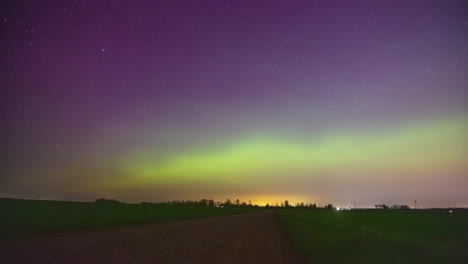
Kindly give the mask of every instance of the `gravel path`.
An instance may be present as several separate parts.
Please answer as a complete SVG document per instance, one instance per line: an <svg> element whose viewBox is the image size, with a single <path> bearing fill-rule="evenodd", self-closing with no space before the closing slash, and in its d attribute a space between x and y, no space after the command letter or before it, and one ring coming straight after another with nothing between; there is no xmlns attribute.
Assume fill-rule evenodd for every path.
<svg viewBox="0 0 468 264"><path fill-rule="evenodd" d="M277 221L272 211L265 211L256 213L226 216L150 225L142 225L129 227L75 232L67 232L44 235L12 241L4 241L0 243L0 263L63 263L70 264L81 263L86 264L97 263L101 264L112 263L221 263L300 263L299 258L288 246L280 233Z"/></svg>

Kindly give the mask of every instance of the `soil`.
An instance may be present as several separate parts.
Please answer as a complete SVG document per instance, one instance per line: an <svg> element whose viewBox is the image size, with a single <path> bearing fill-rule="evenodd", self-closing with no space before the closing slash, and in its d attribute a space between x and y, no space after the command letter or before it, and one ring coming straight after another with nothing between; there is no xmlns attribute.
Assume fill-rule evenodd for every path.
<svg viewBox="0 0 468 264"><path fill-rule="evenodd" d="M220 263L224 264L233 263L284 263L293 264L302 262L300 258L291 248L279 229L278 223L272 211L261 211L263 212L173 222L167 223L74 232L65 232L39 235L32 237L0 242L0 263L64 263L68 264L117 263Z"/></svg>

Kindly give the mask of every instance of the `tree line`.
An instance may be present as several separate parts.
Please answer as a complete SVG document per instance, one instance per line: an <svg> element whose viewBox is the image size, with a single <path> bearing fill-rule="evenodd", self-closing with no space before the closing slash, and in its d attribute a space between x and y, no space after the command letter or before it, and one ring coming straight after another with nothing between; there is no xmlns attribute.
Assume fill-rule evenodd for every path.
<svg viewBox="0 0 468 264"><path fill-rule="evenodd" d="M231 208L231 207L250 208L250 207L255 208L263 207L264 208L296 208L319 209L325 209L330 210L336 208L331 204L327 204L323 206L317 205L316 203L300 202L296 202L295 204L291 204L288 200L278 203L268 203L262 206L252 204L250 200L247 202L236 199L235 200L227 199L224 201L216 201L213 199L203 199L199 200L175 200L163 202L143 202L139 204L144 205L151 206L149 205L160 206L173 206L196 207L215 207L222 208L226 207ZM376 204L375 207L377 209L382 209L405 210L412 209L407 205L396 204L391 206L384 204ZM126 203L114 199L100 198L94 201L96 204L119 205L125 205Z"/></svg>
<svg viewBox="0 0 468 264"><path fill-rule="evenodd" d="M390 209L401 210L405 210L412 209L407 205L403 205L397 204L389 206L385 204L376 204L375 207L377 209Z"/></svg>
<svg viewBox="0 0 468 264"><path fill-rule="evenodd" d="M287 200L283 202L279 203L268 203L263 206L255 205L249 200L248 202L242 201L239 199L232 200L227 198L225 201L216 201L213 199L202 199L200 200L175 200L163 202L142 202L139 204L150 206L150 205L159 206L173 206L196 207L215 207L222 208L226 207L229 208L233 207L248 208L257 208L261 207L268 208L297 208L320 209L334 209L334 207L331 203L324 206L319 206L315 203L299 202L292 204ZM96 204L123 205L127 203L119 201L115 199L100 198L94 201Z"/></svg>

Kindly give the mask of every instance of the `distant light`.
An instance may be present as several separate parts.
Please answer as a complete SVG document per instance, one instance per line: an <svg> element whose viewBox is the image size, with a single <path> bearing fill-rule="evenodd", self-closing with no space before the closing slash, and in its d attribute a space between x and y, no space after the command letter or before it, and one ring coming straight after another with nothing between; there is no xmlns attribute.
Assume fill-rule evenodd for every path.
<svg viewBox="0 0 468 264"><path fill-rule="evenodd" d="M449 213L453 213L453 211L451 210L449 210Z"/></svg>
<svg viewBox="0 0 468 264"><path fill-rule="evenodd" d="M335 209L339 211L340 209L340 207L338 207Z"/></svg>

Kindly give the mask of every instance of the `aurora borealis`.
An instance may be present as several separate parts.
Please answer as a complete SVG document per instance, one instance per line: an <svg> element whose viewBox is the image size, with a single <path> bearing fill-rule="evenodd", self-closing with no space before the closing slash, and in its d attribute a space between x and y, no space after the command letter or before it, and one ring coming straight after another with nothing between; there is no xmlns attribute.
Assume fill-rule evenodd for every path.
<svg viewBox="0 0 468 264"><path fill-rule="evenodd" d="M0 80L1 84L0 179L0 196L41 199L93 200L99 197L110 197L132 202L211 198L217 199L238 198L256 203L279 202L285 199L350 206L354 201L360 206L372 206L377 203L410 203L416 198L422 207L449 206L468 206L468 2L462 1L182 1L7 1L1 9Z"/></svg>

